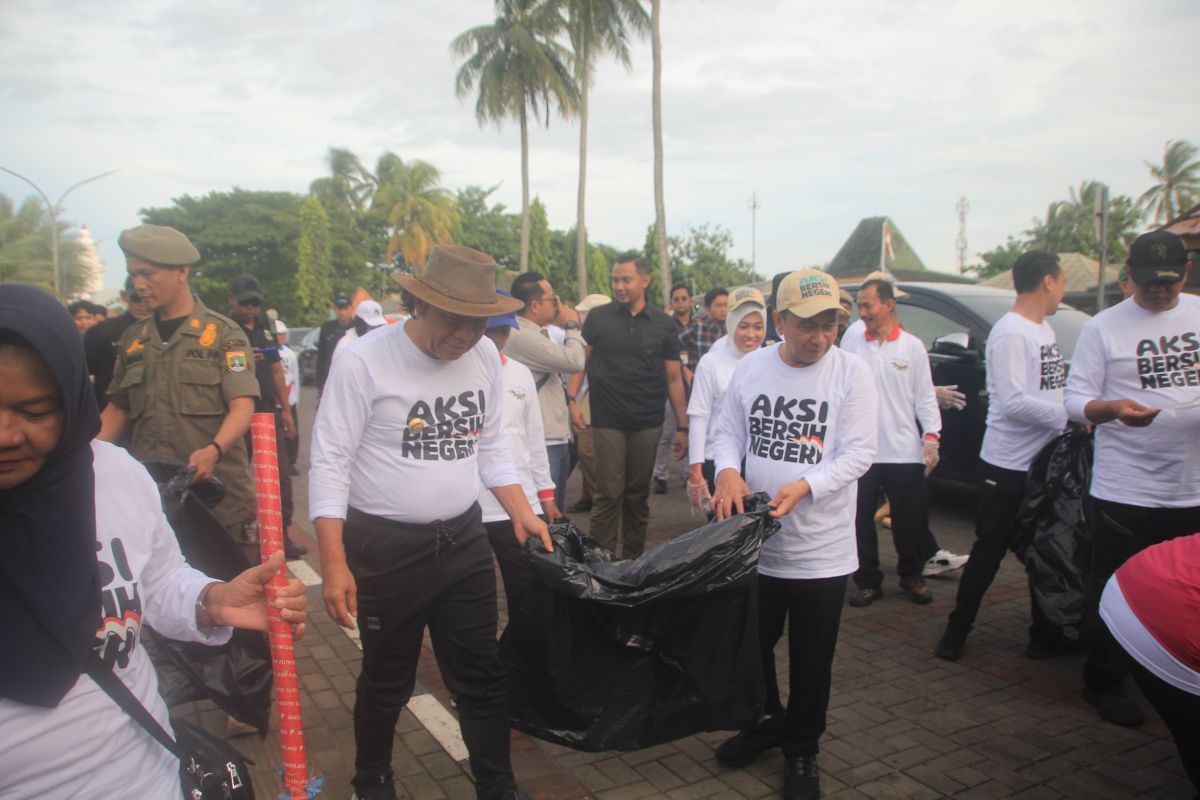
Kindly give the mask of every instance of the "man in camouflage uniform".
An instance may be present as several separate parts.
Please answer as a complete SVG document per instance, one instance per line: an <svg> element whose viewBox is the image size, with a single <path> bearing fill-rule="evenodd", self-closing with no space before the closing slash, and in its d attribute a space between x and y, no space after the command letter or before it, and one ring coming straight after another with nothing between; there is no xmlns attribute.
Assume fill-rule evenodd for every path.
<svg viewBox="0 0 1200 800"><path fill-rule="evenodd" d="M141 461L172 461L196 467L196 481L216 476L225 484L225 496L213 513L236 540L244 540L256 516L255 497L245 437L259 392L250 346L239 324L211 310L192 294L188 281L191 266L199 260L199 253L183 233L166 226L142 225L122 232L119 240L135 290L154 311L150 317L129 327L121 340L99 439L116 442L129 427L130 452Z"/></svg>

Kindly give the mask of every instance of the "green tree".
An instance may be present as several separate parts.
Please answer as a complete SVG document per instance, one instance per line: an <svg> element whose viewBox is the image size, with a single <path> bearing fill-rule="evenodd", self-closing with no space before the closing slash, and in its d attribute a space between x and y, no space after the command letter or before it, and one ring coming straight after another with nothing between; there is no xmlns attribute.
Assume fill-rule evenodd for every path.
<svg viewBox="0 0 1200 800"><path fill-rule="evenodd" d="M172 206L143 209L139 212L144 222L174 227L187 235L200 252L200 260L191 270L191 286L211 308L223 312L228 309L228 286L233 278L243 273L255 275L261 281L268 305L277 309L284 319L306 319L298 294L297 269L303 196L286 192L251 191L235 188L229 192L212 192L201 197L185 195L174 199Z"/></svg>
<svg viewBox="0 0 1200 800"><path fill-rule="evenodd" d="M553 264L553 256L550 229L546 209L539 197L535 196L530 206L530 238L529 269L547 276L551 273Z"/></svg>
<svg viewBox="0 0 1200 800"><path fill-rule="evenodd" d="M347 149L330 147L326 157L330 172L327 176L316 179L310 185L310 194L321 203L329 219L331 239L331 258L338 276L338 288L348 290L367 282L367 264L382 262L386 250L388 237L383 222L373 218L367 214L369 201L375 190L375 177L362 164L358 157Z"/></svg>
<svg viewBox="0 0 1200 800"><path fill-rule="evenodd" d="M587 248L585 212L589 91L593 80L595 60L602 55L612 55L628 69L631 65L629 42L631 34L643 36L649 26L649 19L640 0L561 0L567 11L567 29L574 53L575 73L580 95L579 107L580 139L575 261L576 265L576 282L582 295L587 293Z"/></svg>
<svg viewBox="0 0 1200 800"><path fill-rule="evenodd" d="M345 217L354 225L365 215L370 200L375 190L375 178L362 164L357 156L347 149L330 147L326 157L330 172L328 176L316 179L310 185L310 194L319 201L331 217L340 216Z"/></svg>
<svg viewBox="0 0 1200 800"><path fill-rule="evenodd" d="M602 294L611 297L611 263L603 251L597 248L592 250L589 260L588 279L588 293ZM582 300L584 295L580 295L577 299Z"/></svg>
<svg viewBox="0 0 1200 800"><path fill-rule="evenodd" d="M1156 183L1137 198L1138 209L1151 217L1155 224L1168 222L1200 201L1200 158L1196 158L1200 151L1195 144L1181 140L1170 140L1165 144L1162 165L1156 165L1148 161L1144 162Z"/></svg>
<svg viewBox="0 0 1200 800"><path fill-rule="evenodd" d="M459 216L453 193L439 185L441 176L437 168L422 160L413 160L406 163L389 151L380 157L376 171L378 186L372 201L372 208L378 217L386 221L389 237L385 263L394 264L398 253L401 257L401 265L412 271L420 271L434 245L452 243L459 228Z"/></svg>
<svg viewBox="0 0 1200 800"><path fill-rule="evenodd" d="M50 243L51 227L44 203L37 197L29 197L18 208L14 199L0 193L0 283L17 283L38 286L53 293L55 286ZM74 238L67 235L71 224L59 220L59 261L64 294L69 297L79 293L86 284L90 276L86 274L80 259L80 249Z"/></svg>
<svg viewBox="0 0 1200 800"><path fill-rule="evenodd" d="M520 126L522 177L522 220L519 270L528 270L530 230L530 207L528 129L529 116L539 119L544 115L548 127L552 105L566 118L576 111L578 94L570 69L571 53L554 39L564 28L565 23L557 5L533 0L496 0L497 17L494 23L469 29L451 42L452 54L465 59L456 76L455 91L460 100L477 88L476 117L480 126L491 121L499 127L503 120L516 118Z"/></svg>
<svg viewBox="0 0 1200 800"><path fill-rule="evenodd" d="M505 205L498 203L489 204L489 197L499 188L499 184L486 188L474 185L457 190L456 201L460 217L460 233L458 242L491 255L499 265L507 269L516 270L519 264L520 234L520 216L507 212Z"/></svg>
<svg viewBox="0 0 1200 800"><path fill-rule="evenodd" d="M966 271L971 272L983 280L1011 269L1017 258L1029 248L1026 242L1009 236L1004 244L979 254L982 263L969 267Z"/></svg>
<svg viewBox="0 0 1200 800"><path fill-rule="evenodd" d="M305 322L313 324L325 319L334 290L333 285L332 241L329 219L323 205L310 195L301 206L296 281L296 297Z"/></svg>
<svg viewBox="0 0 1200 800"><path fill-rule="evenodd" d="M713 288L735 286L762 280L745 260L730 258L729 251L733 245L732 234L722 226L706 224L689 228L686 236L667 237L670 257L672 283L685 282L697 296ZM654 268L659 265L657 227L653 225L648 227L643 255L651 269L652 281L647 293L648 297L659 296L663 287L660 270Z"/></svg>
<svg viewBox="0 0 1200 800"><path fill-rule="evenodd" d="M1077 191L1072 186L1067 200L1054 202L1049 205L1045 219L1034 218L1032 227L1025 232L1025 244L1027 248L1041 249L1056 253L1079 252L1092 258L1098 258L1100 250L1095 231L1095 197L1101 184L1094 181L1083 181ZM1131 198L1122 195L1110 198L1108 226L1108 259L1111 264L1123 261L1128 253L1128 245L1136 236L1141 214Z"/></svg>

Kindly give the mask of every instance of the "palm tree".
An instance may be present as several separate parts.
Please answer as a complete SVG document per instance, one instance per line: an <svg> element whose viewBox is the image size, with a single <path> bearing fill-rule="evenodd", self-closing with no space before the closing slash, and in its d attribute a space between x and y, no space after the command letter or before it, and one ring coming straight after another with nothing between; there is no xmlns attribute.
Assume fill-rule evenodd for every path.
<svg viewBox="0 0 1200 800"><path fill-rule="evenodd" d="M1138 204L1145 214L1152 214L1155 224L1168 222L1195 204L1200 196L1200 160L1196 157L1200 150L1192 143L1181 140L1168 140L1165 145L1163 159L1161 166L1145 162L1151 175L1157 183L1143 193L1138 199Z"/></svg>
<svg viewBox="0 0 1200 800"><path fill-rule="evenodd" d="M651 21L653 68L652 96L654 152L654 188L658 247L661 269L661 282L663 294L663 307L668 308L670 289L672 284L670 268L665 215L663 167L661 80L662 54L661 35L661 0L651 0Z"/></svg>
<svg viewBox="0 0 1200 800"><path fill-rule="evenodd" d="M364 213L375 188L375 178L361 163L356 155L347 149L330 147L326 159L330 169L330 175L313 181L310 185L310 192L329 212L348 217L352 225Z"/></svg>
<svg viewBox="0 0 1200 800"><path fill-rule="evenodd" d="M457 57L466 59L458 71L455 82L456 95L462 99L478 86L478 95L475 110L479 125L492 121L499 127L503 120L516 118L520 126L522 169L522 224L519 270L527 271L530 239L530 198L528 142L528 119L531 114L536 120L544 115L548 127L551 107L556 106L563 117L568 118L577 108L578 94L569 65L571 61L571 52L554 39L566 26L558 5L534 0L496 0L497 17L494 23L469 29L451 41L451 51Z"/></svg>
<svg viewBox="0 0 1200 800"><path fill-rule="evenodd" d="M402 257L403 263L411 269L419 269L425 262L433 246L452 242L459 225L459 215L453 193L439 185L440 171L426 161L416 160L406 163L390 151L379 158L376 171L378 187L372 200L372 210L385 220L390 234L387 251L387 263L392 264L398 252Z"/></svg>
<svg viewBox="0 0 1200 800"><path fill-rule="evenodd" d="M585 204L589 91L593 76L595 57L608 53L612 55L628 69L631 65L629 45L630 34L644 35L649 26L649 19L640 0L563 0L568 16L568 32L575 55L575 71L580 93L579 113L580 127L580 144L576 239L576 271L579 296L586 296L588 263L586 243Z"/></svg>

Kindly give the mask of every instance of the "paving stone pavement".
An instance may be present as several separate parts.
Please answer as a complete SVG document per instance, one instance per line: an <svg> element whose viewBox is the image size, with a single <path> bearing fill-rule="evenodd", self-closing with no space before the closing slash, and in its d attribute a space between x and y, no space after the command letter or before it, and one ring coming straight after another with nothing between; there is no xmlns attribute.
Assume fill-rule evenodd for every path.
<svg viewBox="0 0 1200 800"><path fill-rule="evenodd" d="M1080 657L1035 661L1023 657L1029 603L1022 567L1010 556L985 600L978 622L959 663L943 662L931 654L953 603L957 574L929 579L936 600L929 606L915 606L900 593L894 574L885 583L886 597L866 609L845 608L834 667L828 729L821 743L822 790L825 798L938 798L1050 800L1054 798L1152 798L1170 800L1194 797L1167 731L1147 704L1147 725L1133 730L1103 723L1081 698ZM631 753L583 753L513 733L513 762L519 782L539 800L671 798L773 798L781 796L783 760L777 752L741 769L727 769L712 757L713 748L730 733L711 732ZM358 648L324 612L319 586L309 590L311 618L307 637L297 645L302 707L311 769L327 781L321 798L349 798L354 746L351 713L360 655ZM408 709L396 730L394 765L400 798L470 800L475 792L466 771ZM934 491L930 520L941 545L960 554L970 551L974 497L959 488L937 486ZM667 496L651 496L650 546L694 527L676 464ZM264 740L242 736L233 741L258 763L252 771L260 799L279 796L279 743L274 731ZM417 688L452 707L426 642ZM180 709L222 733L224 716L205 703ZM320 572L310 526L301 522L295 538L313 548L305 560ZM306 387L302 400L302 429L310 425L314 392ZM297 521L303 520L307 494L303 476L297 480ZM886 530L881 536L885 569L895 568ZM777 648L779 675L787 675L786 639ZM579 497L577 476L570 485L568 505ZM299 467L306 473L307 435Z"/></svg>

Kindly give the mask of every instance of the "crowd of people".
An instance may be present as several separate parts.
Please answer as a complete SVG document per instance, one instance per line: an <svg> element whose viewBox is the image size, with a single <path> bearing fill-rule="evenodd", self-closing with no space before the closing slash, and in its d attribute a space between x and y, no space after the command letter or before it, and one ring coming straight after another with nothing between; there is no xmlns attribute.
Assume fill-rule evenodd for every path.
<svg viewBox="0 0 1200 800"><path fill-rule="evenodd" d="M1110 723L1138 725L1144 716L1122 683L1129 671L1170 728L1191 779L1200 784L1200 455L1200 300L1181 291L1193 264L1177 236L1155 232L1134 241L1126 269L1130 298L1086 323L1069 370L1048 321L1063 299L1065 276L1054 254L1028 251L1012 267L1016 300L986 341L988 415L980 462L976 539L968 558L941 547L929 523L928 478L940 459L941 415L965 407L956 386L935 386L925 348L896 310L904 291L885 273L870 274L852 298L828 273L812 268L778 275L770 298L754 287L706 287L700 313L686 284L672 286L668 311L647 300L651 274L636 252L615 259L610 293L564 303L547 277L530 271L498 289L494 259L469 247L435 246L421 273L397 277L407 315L390 326L377 302L339 295L318 335L308 514L317 532L326 608L335 622L359 630L364 660L356 685L354 798L393 799L392 734L412 691L425 630L456 706L480 800L526 799L512 774L505 675L498 653L495 557L510 606L533 584L521 547L553 548L549 523L588 513L590 535L620 558L642 556L650 519L649 494L671 492L671 460L685 461L681 480L694 511L722 519L742 512L747 494L764 491L781 526L760 551L757 590L766 707L760 720L716 748L717 760L740 766L777 747L785 756L784 797L820 797L818 762L843 605L866 608L884 595L877 526L891 527L900 589L915 604L933 601L925 576L962 568L955 604L934 654L945 660L968 658L967 638L1013 537L1027 472L1040 451L1071 427L1096 431L1089 508L1093 551L1083 623L1076 638L1045 618L1031 589L1028 657L1050 658L1085 649L1084 696ZM243 274L229 285L229 316L206 308L187 280L200 254L178 230L142 224L119 237L127 260L126 311L65 342L62 331L87 308L67 310L36 290L0 287L0 446L22 457L0 462L0 510L30 535L53 535L71 556L51 559L19 538L4 541L5 606L33 609L19 635L32 649L4 657L0 719L32 719L32 707L57 709L40 723L48 737L99 702L85 675L89 652L110 652L144 698L153 694L153 671L111 619L96 625L97 574L138 581L120 561L133 545L105 539L124 514L138 517L145 612L181 638L217 639L226 624L260 627L262 574L253 570L229 584L214 584L184 565L134 459L177 462L199 480L220 477L227 491L214 512L235 542L255 542L247 431L253 412L275 415L286 527L292 520L291 480L298 450L298 366L257 279ZM15 796L54 796L76 776L24 771ZM97 508L62 503L43 514L25 512L30 497L94 490ZM773 651L788 629L786 705ZM566 481L578 464L582 495L568 505ZM284 597L291 621L304 621L302 597ZM139 742L148 764L165 761L151 743ZM102 484L120 480L134 489L101 493ZM99 560L82 545L98 530ZM48 589L69 576L71 592ZM112 720L128 740L140 733ZM289 559L304 552L288 540Z"/></svg>

